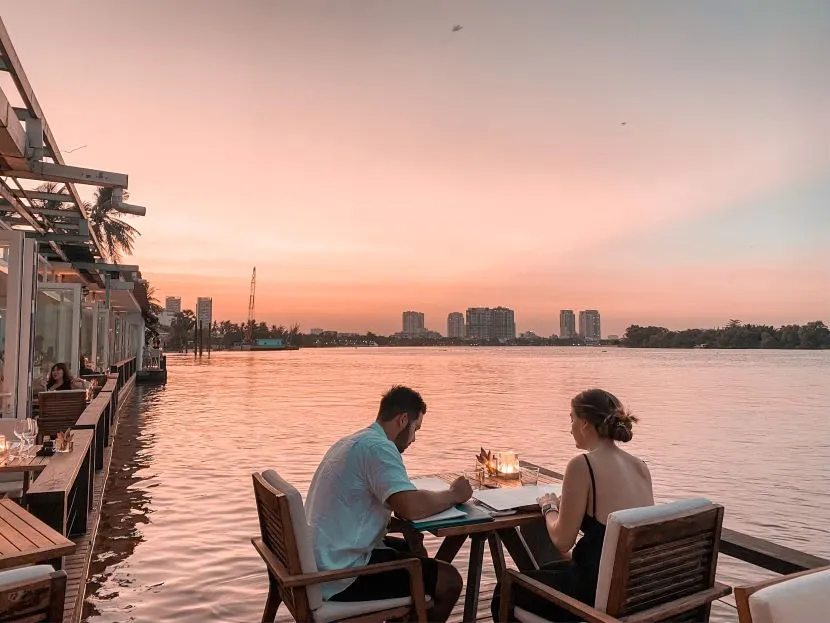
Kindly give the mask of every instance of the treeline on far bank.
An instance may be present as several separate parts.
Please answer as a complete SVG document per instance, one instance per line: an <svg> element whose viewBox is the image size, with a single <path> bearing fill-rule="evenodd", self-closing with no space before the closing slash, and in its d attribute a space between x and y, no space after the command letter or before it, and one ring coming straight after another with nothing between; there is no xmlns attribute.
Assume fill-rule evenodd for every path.
<svg viewBox="0 0 830 623"><path fill-rule="evenodd" d="M287 344L305 348L324 347L368 346L576 346L596 345L641 348L796 349L830 349L830 329L821 321L810 322L805 325L788 325L777 328L767 325L744 324L737 320L730 320L725 327L716 329L690 329L675 331L662 327L631 325L620 340L603 340L598 344L588 344L579 337L567 338L528 336L507 341L491 340L468 340L457 338L435 337L406 338L398 336L385 336L372 333L360 334L328 331L318 334L302 333L298 324L288 327L254 323L251 329L251 338L280 338ZM195 315L188 309L176 315L170 328L161 332L167 350L182 350L191 347L197 342ZM218 350L238 348L245 338L246 323L239 324L228 321L215 321L209 329L205 326L203 336L205 348L209 342L212 348Z"/></svg>
<svg viewBox="0 0 830 623"><path fill-rule="evenodd" d="M821 321L810 322L804 325L787 325L776 328L768 325L745 324L738 320L730 320L725 327L714 329L690 329L674 331L661 327L652 326L644 327L636 325L629 326L621 340L620 346L636 348L702 348L725 349L830 349L830 329Z"/></svg>

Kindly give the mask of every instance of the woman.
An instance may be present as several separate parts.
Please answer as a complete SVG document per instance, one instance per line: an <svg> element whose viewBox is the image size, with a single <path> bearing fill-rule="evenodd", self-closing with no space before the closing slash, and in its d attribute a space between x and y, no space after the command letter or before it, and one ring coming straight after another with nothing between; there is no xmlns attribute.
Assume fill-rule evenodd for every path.
<svg viewBox="0 0 830 623"><path fill-rule="evenodd" d="M644 462L619 448L616 442L629 442L633 435L632 428L637 419L626 410L615 396L601 389L591 389L578 394L571 402L571 432L577 448L588 451L571 459L564 474L561 499L553 493L539 498L550 540L565 559L525 574L589 605L594 605L597 582L607 518L615 511L654 504L651 476ZM514 595L514 605L552 621L580 621L580 618L517 586ZM498 620L500 589L498 585L491 605L494 620ZM580 529L584 535L574 547Z"/></svg>
<svg viewBox="0 0 830 623"><path fill-rule="evenodd" d="M47 384L47 391L58 391L74 389L73 381L68 368L65 363L57 363L51 368L49 380Z"/></svg>

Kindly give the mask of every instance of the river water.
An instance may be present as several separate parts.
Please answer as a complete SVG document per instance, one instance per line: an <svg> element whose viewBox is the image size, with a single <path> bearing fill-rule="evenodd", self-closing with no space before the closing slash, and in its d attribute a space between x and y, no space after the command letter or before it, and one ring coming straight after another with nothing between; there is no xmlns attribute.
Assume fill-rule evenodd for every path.
<svg viewBox="0 0 830 623"><path fill-rule="evenodd" d="M830 500L826 494L830 473L830 352L764 351L692 351L579 348L370 348L362 349L305 349L295 352L217 353L198 361L184 355L168 357L169 377L166 387L138 387L121 416L85 607L85 620L92 622L258 622L268 587L264 567L249 541L258 531L250 473L273 467L304 492L320 459L332 442L371 423L381 394L392 384L405 383L422 391L429 411L416 441L404 457L412 474L469 469L478 447L513 448L523 457L561 471L575 451L569 432L569 399L581 389L597 386L613 391L641 420L627 449L648 461L660 500L702 495L726 506L725 526L830 558ZM720 580L733 584L769 575L746 564L721 557ZM713 621L735 621L734 608L718 605ZM488 560L484 573L493 574Z"/></svg>

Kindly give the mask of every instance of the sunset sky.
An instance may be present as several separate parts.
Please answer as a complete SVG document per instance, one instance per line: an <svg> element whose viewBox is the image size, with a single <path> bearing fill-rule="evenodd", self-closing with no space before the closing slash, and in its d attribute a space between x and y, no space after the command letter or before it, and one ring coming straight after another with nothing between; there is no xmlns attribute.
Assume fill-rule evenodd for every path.
<svg viewBox="0 0 830 623"><path fill-rule="evenodd" d="M131 202L147 206L147 216L133 221L142 233L133 258L161 297L180 294L189 308L198 296L213 296L215 318L245 319L251 268L257 266L257 320L347 331L395 332L403 309L424 311L428 327L445 333L447 313L474 306L514 307L519 331L558 332L558 309L598 308L605 333L620 333L631 323L684 327L719 325L731 318L780 324L830 317L830 2L772 0L622 1L367 1L51 0L34 3L0 0L0 12L61 147L68 163L129 173Z"/></svg>

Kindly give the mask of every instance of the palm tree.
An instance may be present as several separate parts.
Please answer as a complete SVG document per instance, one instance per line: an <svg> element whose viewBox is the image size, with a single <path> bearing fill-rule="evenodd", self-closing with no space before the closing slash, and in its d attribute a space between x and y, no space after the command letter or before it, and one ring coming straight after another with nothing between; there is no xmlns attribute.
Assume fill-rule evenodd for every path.
<svg viewBox="0 0 830 623"><path fill-rule="evenodd" d="M115 216L119 213L111 206L113 188L99 188L95 194L95 201L92 203L84 201L83 203L89 218L89 224L103 248L101 250L106 260L115 263L120 261L122 252L131 254L133 249L136 236L140 235L139 231L128 223ZM33 205L42 209L61 210L71 210L67 203L47 200L32 200ZM49 182L40 185L34 190L38 192L53 193L60 193L63 189L63 185ZM49 219L57 224L71 222L71 217L57 217L53 216ZM129 197L126 190L123 196L125 200Z"/></svg>
<svg viewBox="0 0 830 623"><path fill-rule="evenodd" d="M101 250L108 261L116 263L120 261L122 252L129 254L132 253L136 236L140 235L139 231L127 222L116 217L117 212L111 204L113 188L99 188L95 194L95 201L87 206L90 226L103 246ZM128 193L124 192L124 199L128 199Z"/></svg>

